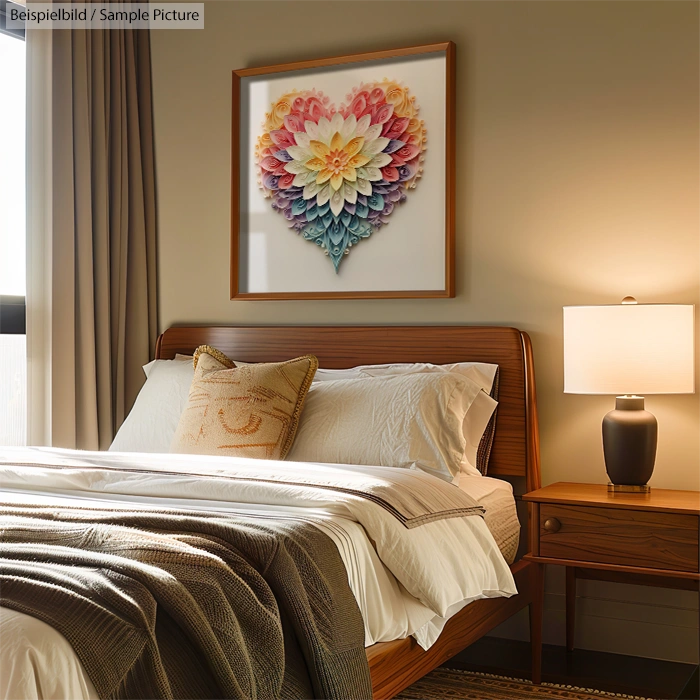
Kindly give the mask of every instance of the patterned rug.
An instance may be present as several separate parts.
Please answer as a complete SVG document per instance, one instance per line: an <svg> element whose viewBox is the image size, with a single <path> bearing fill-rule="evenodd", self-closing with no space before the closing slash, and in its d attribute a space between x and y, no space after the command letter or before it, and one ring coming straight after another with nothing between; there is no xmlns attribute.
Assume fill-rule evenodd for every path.
<svg viewBox="0 0 700 700"><path fill-rule="evenodd" d="M602 700L606 698L615 698L625 700L647 700L636 696L618 694L571 686L543 683L539 686L533 686L530 681L440 667L403 691L395 700L551 700Z"/></svg>

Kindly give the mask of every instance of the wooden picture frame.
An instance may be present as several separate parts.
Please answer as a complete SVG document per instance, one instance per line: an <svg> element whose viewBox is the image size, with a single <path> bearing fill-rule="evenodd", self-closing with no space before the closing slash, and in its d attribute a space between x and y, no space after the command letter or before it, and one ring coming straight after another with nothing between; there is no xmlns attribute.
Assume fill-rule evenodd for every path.
<svg viewBox="0 0 700 700"><path fill-rule="evenodd" d="M397 298L449 298L455 296L455 242L455 46L453 41L232 71L231 204L230 298L243 300ZM261 154L276 152L291 161L292 157L276 143L266 150L262 147L282 132L285 139L297 137L272 125L280 113L275 110L290 94L317 95L328 102L328 115L334 112L340 96L362 100L361 90L372 91L372 82L365 82L369 70L377 74L375 87L399 84L406 96L399 106L389 103L390 87L386 87L386 107L400 115L389 118L382 144L408 120L409 111L418 112L411 122L411 129L423 114L423 105L396 74L426 75L444 60L444 80L421 79L428 114L439 113L442 118L421 122L420 152L406 163L398 156L414 154L416 147L408 126L400 135L410 142L406 152L399 137L362 170L367 155L362 149L357 171L350 170L340 185L337 168L326 184L311 183L312 188L330 191L307 198L307 188L290 174L283 173L285 161L272 161L278 173L264 169ZM288 80L308 86L312 79L323 85L342 83L344 77L355 76L354 94L333 88L333 100L314 88L298 90ZM369 173L375 178L370 202L361 199L368 181L356 175ZM386 168L372 168L386 160L385 151L400 148ZM250 218L265 219L258 232L250 233ZM425 85L444 94L444 106L426 91ZM351 111L356 102L349 102L341 116L346 120L355 118ZM289 127L304 130L308 122L301 117ZM314 230L304 219L319 211ZM353 157L349 140L341 158ZM338 210L338 195L345 192L344 209ZM295 196L299 199L283 209L289 198ZM260 99L260 95L273 95L273 101ZM436 137L426 145L431 128ZM307 183L316 176L304 171ZM372 211L377 202L384 210ZM349 222L344 230L337 221ZM261 135L253 142L256 127ZM304 203L313 213L303 212ZM280 97L281 85L288 91ZM360 199L349 204L351 195ZM335 246L341 232L345 237ZM330 218L328 207L335 207Z"/></svg>

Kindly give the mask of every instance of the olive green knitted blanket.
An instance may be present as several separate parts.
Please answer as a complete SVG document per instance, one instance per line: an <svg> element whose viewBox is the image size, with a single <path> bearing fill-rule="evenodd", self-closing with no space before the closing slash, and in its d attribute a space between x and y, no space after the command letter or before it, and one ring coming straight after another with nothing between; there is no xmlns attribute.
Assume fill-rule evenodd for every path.
<svg viewBox="0 0 700 700"><path fill-rule="evenodd" d="M363 621L347 582L347 574L334 543L311 524L289 518L173 510L20 507L0 504L0 605L33 615L53 626L69 640L101 698L217 698L262 699L323 698L354 699L371 698L371 683L365 654Z"/></svg>

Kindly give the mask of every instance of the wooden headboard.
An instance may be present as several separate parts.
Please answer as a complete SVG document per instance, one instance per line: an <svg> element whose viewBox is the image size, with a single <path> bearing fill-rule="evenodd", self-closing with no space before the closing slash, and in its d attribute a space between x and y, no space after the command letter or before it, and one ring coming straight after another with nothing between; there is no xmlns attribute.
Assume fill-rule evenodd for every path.
<svg viewBox="0 0 700 700"><path fill-rule="evenodd" d="M185 326L168 328L157 340L156 359L173 359L176 353L190 354L200 345L206 344L216 347L233 359L245 362L265 362L282 361L304 354L317 355L321 367L332 369L348 368L356 365L398 362L427 362L438 364L471 361L494 363L500 366L499 403L494 443L489 464L489 475L525 477L527 491L540 487L539 440L532 351L529 335L514 328L466 326L338 326L270 326L258 327Z"/></svg>

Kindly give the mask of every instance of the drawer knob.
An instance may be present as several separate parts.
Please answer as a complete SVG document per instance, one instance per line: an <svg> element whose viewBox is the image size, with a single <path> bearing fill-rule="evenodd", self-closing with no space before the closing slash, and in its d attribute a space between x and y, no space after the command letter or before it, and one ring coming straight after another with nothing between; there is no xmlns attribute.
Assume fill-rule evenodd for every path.
<svg viewBox="0 0 700 700"><path fill-rule="evenodd" d="M561 528L561 522L556 518L552 517L545 520L543 527L545 531L552 533L558 532Z"/></svg>

